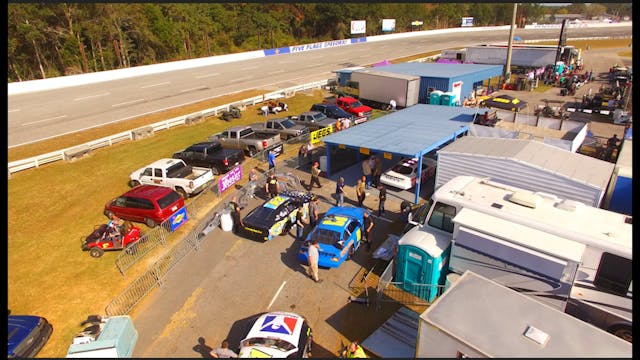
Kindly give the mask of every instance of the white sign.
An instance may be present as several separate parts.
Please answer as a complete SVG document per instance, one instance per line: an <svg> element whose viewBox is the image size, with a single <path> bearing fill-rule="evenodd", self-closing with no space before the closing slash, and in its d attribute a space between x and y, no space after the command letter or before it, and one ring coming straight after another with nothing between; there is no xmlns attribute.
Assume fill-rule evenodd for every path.
<svg viewBox="0 0 640 360"><path fill-rule="evenodd" d="M391 32L395 31L396 25L396 19L383 19L382 22L382 31L385 32Z"/></svg>
<svg viewBox="0 0 640 360"><path fill-rule="evenodd" d="M455 101L459 103L461 98L461 94L463 82L462 81L458 81L452 84L452 93L455 94L456 99Z"/></svg>
<svg viewBox="0 0 640 360"><path fill-rule="evenodd" d="M353 20L355 21L351 21L351 34L365 34L366 32L366 20Z"/></svg>
<svg viewBox="0 0 640 360"><path fill-rule="evenodd" d="M462 20L461 27L469 27L473 26L473 22L474 18L472 17L463 17Z"/></svg>

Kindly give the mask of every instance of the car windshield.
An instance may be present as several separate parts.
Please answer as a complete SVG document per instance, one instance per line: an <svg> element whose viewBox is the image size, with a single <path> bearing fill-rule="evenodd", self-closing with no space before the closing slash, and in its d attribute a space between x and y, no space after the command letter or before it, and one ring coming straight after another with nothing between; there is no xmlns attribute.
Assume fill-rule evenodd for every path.
<svg viewBox="0 0 640 360"><path fill-rule="evenodd" d="M316 228L313 232L311 236L310 240L317 240L319 243L324 244L332 245L336 243L341 240L340 235L338 232L326 229Z"/></svg>
<svg viewBox="0 0 640 360"><path fill-rule="evenodd" d="M296 349L294 345L284 340L279 339L265 338L259 337L256 337L243 340L241 346L242 347L261 346L273 348L283 352L287 352Z"/></svg>
<svg viewBox="0 0 640 360"><path fill-rule="evenodd" d="M278 215L278 213L275 209L263 206L261 206L257 208L250 214L252 218L259 219L263 219L267 221L273 221L276 219L276 215ZM283 209L283 211L286 216L286 210Z"/></svg>
<svg viewBox="0 0 640 360"><path fill-rule="evenodd" d="M352 103L352 108L355 108L363 106L363 104L361 102L357 101L356 101Z"/></svg>
<svg viewBox="0 0 640 360"><path fill-rule="evenodd" d="M406 175L411 175L413 172L413 168L405 165L403 164L396 164L391 170L399 174Z"/></svg>
<svg viewBox="0 0 640 360"><path fill-rule="evenodd" d="M161 209L163 209L167 208L180 199L180 195L176 192L172 191L163 197L158 200L158 204Z"/></svg>
<svg viewBox="0 0 640 360"><path fill-rule="evenodd" d="M286 128L290 128L296 125L292 120L288 119L281 122L281 124Z"/></svg>

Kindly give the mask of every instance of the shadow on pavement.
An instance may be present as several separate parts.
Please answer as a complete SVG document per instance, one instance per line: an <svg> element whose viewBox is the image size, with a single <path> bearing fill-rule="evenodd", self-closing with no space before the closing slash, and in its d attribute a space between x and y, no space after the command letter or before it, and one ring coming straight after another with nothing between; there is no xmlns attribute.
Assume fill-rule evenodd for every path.
<svg viewBox="0 0 640 360"><path fill-rule="evenodd" d="M194 351L198 353L203 357L201 358L212 358L211 354L209 353L214 349L208 345L207 346L206 341L203 337L199 337L197 341L198 341L198 345L195 345L193 348Z"/></svg>

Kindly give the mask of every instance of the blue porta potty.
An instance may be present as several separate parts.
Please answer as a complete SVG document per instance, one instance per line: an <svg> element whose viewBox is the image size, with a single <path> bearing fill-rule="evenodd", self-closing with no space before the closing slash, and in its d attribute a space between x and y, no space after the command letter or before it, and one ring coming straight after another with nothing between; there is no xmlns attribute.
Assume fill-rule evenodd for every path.
<svg viewBox="0 0 640 360"><path fill-rule="evenodd" d="M444 92L439 90L435 90L431 92L429 96L429 104L434 105L440 105L441 101L441 96L443 93Z"/></svg>
<svg viewBox="0 0 640 360"><path fill-rule="evenodd" d="M415 228L405 234L398 242L398 251L396 269L396 277L395 281L401 283L400 287L404 290L430 302L432 302L438 294L441 286L445 285L446 277L448 270L448 261L451 245L451 237L441 234L430 234L419 230L419 226Z"/></svg>

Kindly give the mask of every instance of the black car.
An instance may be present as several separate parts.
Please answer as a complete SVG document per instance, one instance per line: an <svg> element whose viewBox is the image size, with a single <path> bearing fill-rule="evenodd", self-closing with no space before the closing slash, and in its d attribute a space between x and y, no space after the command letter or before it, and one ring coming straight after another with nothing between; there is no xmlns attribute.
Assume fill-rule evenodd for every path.
<svg viewBox="0 0 640 360"><path fill-rule="evenodd" d="M211 168L214 175L226 173L237 166L245 160L245 156L243 151L239 149L224 149L218 141L204 142L196 143L181 151L173 154L172 158L180 159L184 161L187 165Z"/></svg>
<svg viewBox="0 0 640 360"><path fill-rule="evenodd" d="M346 118L351 120L355 118L354 115L347 112L335 104L324 103L312 104L310 111L318 111L323 113L329 118L335 119Z"/></svg>
<svg viewBox="0 0 640 360"><path fill-rule="evenodd" d="M267 201L250 212L242 221L244 225L244 229L248 234L252 234L262 240L267 241L271 240L277 236L285 234L288 232L295 222L299 204L303 205L304 216L308 218L308 205L314 195L310 192L290 191L285 191Z"/></svg>

